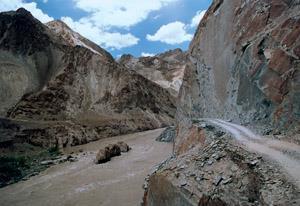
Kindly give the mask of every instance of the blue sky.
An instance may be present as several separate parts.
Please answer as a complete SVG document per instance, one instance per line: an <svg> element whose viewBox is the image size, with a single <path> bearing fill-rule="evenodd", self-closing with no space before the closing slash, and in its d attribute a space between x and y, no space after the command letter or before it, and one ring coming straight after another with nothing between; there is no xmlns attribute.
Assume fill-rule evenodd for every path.
<svg viewBox="0 0 300 206"><path fill-rule="evenodd" d="M37 18L44 23L54 19L61 19L66 23L74 30L98 44L110 52L113 56L117 57L122 54L129 53L135 56L148 55L160 53L170 49L179 48L186 50L200 20L204 13L211 3L211 0L112 0L17 0L0 0L0 11L13 10L19 7L23 7L31 12Z"/></svg>

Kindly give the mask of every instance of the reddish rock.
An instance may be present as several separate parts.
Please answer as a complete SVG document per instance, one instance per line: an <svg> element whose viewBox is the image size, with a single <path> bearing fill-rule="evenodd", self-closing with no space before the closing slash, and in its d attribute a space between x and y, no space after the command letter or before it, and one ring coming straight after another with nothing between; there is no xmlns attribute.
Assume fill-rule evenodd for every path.
<svg viewBox="0 0 300 206"><path fill-rule="evenodd" d="M291 31L284 39L282 43L282 44L288 46L286 47L290 47L296 44L300 39L300 21L297 22L299 22L296 28Z"/></svg>
<svg viewBox="0 0 300 206"><path fill-rule="evenodd" d="M180 140L180 142L176 143L175 150L178 155L186 152L190 149L196 146L203 145L205 142L205 135L204 130L196 126L192 126L192 128L190 128L189 132L185 137Z"/></svg>
<svg viewBox="0 0 300 206"><path fill-rule="evenodd" d="M270 60L269 67L271 69L281 75L282 74L291 69L291 57L285 53L285 52L280 49L277 49L272 52L272 56Z"/></svg>
<svg viewBox="0 0 300 206"><path fill-rule="evenodd" d="M287 6L287 5L280 0L275 3L271 5L270 9L269 13L270 11L270 15L269 17L270 19L274 19L278 17L283 13Z"/></svg>

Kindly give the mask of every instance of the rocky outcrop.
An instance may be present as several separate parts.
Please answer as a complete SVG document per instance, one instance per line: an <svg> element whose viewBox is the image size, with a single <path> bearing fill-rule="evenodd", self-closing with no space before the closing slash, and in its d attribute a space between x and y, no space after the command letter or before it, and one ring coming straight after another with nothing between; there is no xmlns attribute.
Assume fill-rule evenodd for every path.
<svg viewBox="0 0 300 206"><path fill-rule="evenodd" d="M174 126L169 126L171 127L168 127L161 133L159 137L156 138L156 141L163 142L173 142L176 135L176 131Z"/></svg>
<svg viewBox="0 0 300 206"><path fill-rule="evenodd" d="M300 20L300 1L259 0L214 0L201 22L189 48L189 61L186 67L182 86L179 94L176 118L176 136L174 144L174 157L163 164L150 176L144 199L144 205L181 205L274 205L298 205L300 200L299 193L299 175L291 179L283 163L275 164L270 159L275 158L272 148L262 146L265 139L255 135L238 125L228 122L236 122L254 128L261 134L292 134L292 139L296 142L299 135L300 109L300 80L299 69L300 58L298 54L298 48L300 44L299 26ZM286 162L291 161L291 165L299 165L298 157L285 152L293 150L288 146L282 149L280 145L288 144L280 141L274 154L287 155ZM217 118L214 122L228 129L234 135L230 136L221 131L209 125L198 123L204 119ZM253 151L261 153L262 157Z"/></svg>
<svg viewBox="0 0 300 206"><path fill-rule="evenodd" d="M20 9L15 12L5 12L0 14L0 69L1 75L0 83L1 115L7 115L8 118L22 120L29 122L43 124L42 128L33 128L30 123L30 130L24 129L28 140L35 140L36 143L44 146L58 144L60 147L79 144L102 138L125 133L161 127L172 124L175 112L174 100L167 91L136 73L125 68L114 61L110 54L71 30L61 22L50 22L47 27L34 18L26 9Z"/></svg>
<svg viewBox="0 0 300 206"><path fill-rule="evenodd" d="M148 79L156 83L162 87L168 90L173 96L177 97L181 86L185 68L188 61L187 54L180 49L174 49L176 50L171 50L161 54L156 55L152 57L142 57L136 58L131 55L124 55L117 61L122 65L131 70L135 71L143 76Z"/></svg>
<svg viewBox="0 0 300 206"><path fill-rule="evenodd" d="M161 205L168 206L215 206L238 205L273 205L276 201L276 205L300 205L299 189L296 183L287 179L278 165L271 164L269 161L254 153L249 152L239 146L227 135L223 135L219 138L219 132L207 128L203 128L198 125L198 129L205 133L205 137L202 144L199 144L181 155L172 158L162 164L150 177L148 181L144 199L144 205L151 206Z"/></svg>

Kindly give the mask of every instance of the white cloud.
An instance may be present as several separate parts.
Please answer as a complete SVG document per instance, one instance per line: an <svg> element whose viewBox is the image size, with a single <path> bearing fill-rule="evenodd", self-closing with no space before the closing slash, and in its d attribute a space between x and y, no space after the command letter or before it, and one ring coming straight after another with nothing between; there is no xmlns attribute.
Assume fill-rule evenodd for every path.
<svg viewBox="0 0 300 206"><path fill-rule="evenodd" d="M152 53L151 53L142 52L141 55L143 57L152 57L156 55Z"/></svg>
<svg viewBox="0 0 300 206"><path fill-rule="evenodd" d="M193 27L197 27L204 16L206 12L206 10L200 11L202 10L198 11L196 15L192 18L190 26Z"/></svg>
<svg viewBox="0 0 300 206"><path fill-rule="evenodd" d="M152 11L156 11L169 4L179 0L153 0L149 1L131 0L73 0L76 7L88 13L88 15L77 21L73 21L70 17L63 17L62 20L69 25L72 29L103 47L108 49L120 49L138 44L139 39L130 33L123 34L115 31L116 28L123 28L127 29L146 19Z"/></svg>
<svg viewBox="0 0 300 206"><path fill-rule="evenodd" d="M0 7L0 12L5 11L15 10L21 7L22 7L31 12L34 17L38 19L42 22L45 23L54 20L53 18L44 13L43 12L41 9L37 8L37 6L36 2L27 3L23 0L1 0Z"/></svg>
<svg viewBox="0 0 300 206"><path fill-rule="evenodd" d="M43 0L43 3L47 3L49 1L47 0Z"/></svg>
<svg viewBox="0 0 300 206"><path fill-rule="evenodd" d="M73 21L73 19L69 17L62 17L62 21L63 21L71 28L75 31L79 33L83 36L89 39L103 47L108 49L120 49L131 46L135 45L139 42L138 38L129 33L125 34L123 34L116 32L109 32L102 29L98 27L91 22L86 19L81 19L78 21Z"/></svg>
<svg viewBox="0 0 300 206"><path fill-rule="evenodd" d="M181 22L177 21L176 21L160 27L157 32L153 35L148 34L146 37L148 41L160 41L164 43L170 44L172 45L181 43L186 41L190 41L192 38L194 36L188 33L187 33L185 24Z"/></svg>
<svg viewBox="0 0 300 206"><path fill-rule="evenodd" d="M81 9L91 14L85 18L89 19L89 21L93 22L96 26L103 27L119 27L128 28L146 19L150 13L150 12L160 10L162 7L178 0L153 0L149 1L149 0L144 1L138 0L72 0L76 3L76 7Z"/></svg>

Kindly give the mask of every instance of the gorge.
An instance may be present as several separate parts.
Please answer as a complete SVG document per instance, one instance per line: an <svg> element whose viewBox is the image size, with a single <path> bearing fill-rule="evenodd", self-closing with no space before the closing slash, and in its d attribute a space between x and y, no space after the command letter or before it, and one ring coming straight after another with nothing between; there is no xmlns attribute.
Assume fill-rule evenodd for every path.
<svg viewBox="0 0 300 206"><path fill-rule="evenodd" d="M187 51L176 49L152 56L141 57L125 54L116 59L107 51L73 30L62 21L56 20L43 24L24 8L0 13L0 153L1 157L0 176L0 202L4 205L132 205L155 206L296 205L300 205L300 33L300 0L214 0L201 20ZM126 142L133 150L104 164L94 165L95 154L101 147L120 141ZM50 159L55 161L60 158L67 158L64 162L34 170L30 169ZM154 141L158 138L169 140L165 142ZM17 155L18 159L11 163L12 156ZM46 156L40 155L42 151L47 151Z"/></svg>

